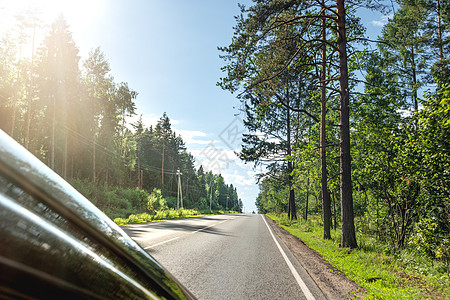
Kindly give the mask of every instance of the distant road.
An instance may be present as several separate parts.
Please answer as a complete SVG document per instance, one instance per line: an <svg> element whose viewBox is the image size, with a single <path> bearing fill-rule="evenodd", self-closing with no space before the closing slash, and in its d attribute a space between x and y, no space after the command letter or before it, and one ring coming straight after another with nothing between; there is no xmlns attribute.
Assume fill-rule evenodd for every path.
<svg viewBox="0 0 450 300"><path fill-rule="evenodd" d="M121 226L125 231L138 243L155 258L199 299L325 299L321 291L281 241L273 235L262 215L240 214L230 214L144 224Z"/></svg>

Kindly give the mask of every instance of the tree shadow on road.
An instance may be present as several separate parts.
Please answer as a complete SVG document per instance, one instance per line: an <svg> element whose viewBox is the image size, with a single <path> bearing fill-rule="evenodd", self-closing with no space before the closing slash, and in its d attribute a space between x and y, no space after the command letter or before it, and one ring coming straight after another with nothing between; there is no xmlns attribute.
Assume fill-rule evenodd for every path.
<svg viewBox="0 0 450 300"><path fill-rule="evenodd" d="M152 223L147 227L139 226L141 227L128 227L123 229L130 237L134 237L138 238L145 234L145 233L149 234L149 230L167 230L196 233L197 232L219 235L224 236L232 236L232 235L217 229L213 226L209 227L202 225L193 225L176 223L166 222L160 222L156 223Z"/></svg>

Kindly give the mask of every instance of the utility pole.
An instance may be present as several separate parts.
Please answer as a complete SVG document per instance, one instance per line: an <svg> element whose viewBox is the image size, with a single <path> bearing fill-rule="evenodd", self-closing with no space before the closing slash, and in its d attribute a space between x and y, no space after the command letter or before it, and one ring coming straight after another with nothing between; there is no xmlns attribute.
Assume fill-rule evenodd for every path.
<svg viewBox="0 0 450 300"><path fill-rule="evenodd" d="M212 211L212 185L213 177L210 182L210 211Z"/></svg>
<svg viewBox="0 0 450 300"><path fill-rule="evenodd" d="M162 168L161 175L161 190L164 190L164 163L165 141L164 135L163 134L163 139L162 156L162 163L161 170Z"/></svg>
<svg viewBox="0 0 450 300"><path fill-rule="evenodd" d="M181 174L180 170L177 170L176 174L178 177L178 185L177 202L177 209L179 209L179 204L180 194L181 196L181 208L183 208L183 198L182 193L181 178L182 172Z"/></svg>

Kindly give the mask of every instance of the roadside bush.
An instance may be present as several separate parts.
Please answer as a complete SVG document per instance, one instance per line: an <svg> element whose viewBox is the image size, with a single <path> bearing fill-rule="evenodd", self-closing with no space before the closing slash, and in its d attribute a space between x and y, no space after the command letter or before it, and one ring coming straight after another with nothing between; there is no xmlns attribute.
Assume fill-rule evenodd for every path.
<svg viewBox="0 0 450 300"><path fill-rule="evenodd" d="M175 197L167 197L165 198L167 207L170 208L175 209L176 207L177 202L177 198Z"/></svg>
<svg viewBox="0 0 450 300"><path fill-rule="evenodd" d="M204 210L209 210L209 203L207 199L203 197L202 196L199 200L198 205L198 209L203 211Z"/></svg>
<svg viewBox="0 0 450 300"><path fill-rule="evenodd" d="M74 179L70 181L70 183L74 188L95 205L96 205L94 197L93 198L96 189L95 189L94 185L87 181L85 181L78 179Z"/></svg>
<svg viewBox="0 0 450 300"><path fill-rule="evenodd" d="M120 197L128 200L131 204L132 208L136 211L140 212L145 210L147 205L149 194L147 191L138 189L139 188L131 189L126 189L118 188L117 191Z"/></svg>
<svg viewBox="0 0 450 300"><path fill-rule="evenodd" d="M162 220L176 219L183 218L193 217L201 215L201 213L194 209L180 209L178 210L170 209L168 210L160 210L155 212L155 214L141 213L143 214L132 214L127 218L118 217L114 219L114 222L119 225L135 224L155 221Z"/></svg>
<svg viewBox="0 0 450 300"><path fill-rule="evenodd" d="M166 202L161 193L161 190L154 188L152 192L148 197L147 206L147 210L148 212L153 214L160 210L165 210L168 208Z"/></svg>
<svg viewBox="0 0 450 300"><path fill-rule="evenodd" d="M149 195L145 190L133 189L127 189L102 185L96 186L92 182L85 180L74 179L70 181L71 185L99 209L112 219L117 218L125 218L133 213L145 211Z"/></svg>
<svg viewBox="0 0 450 300"><path fill-rule="evenodd" d="M415 224L414 233L409 240L409 245L415 248L419 253L424 254L431 259L432 264L435 259L439 259L443 261L446 265L447 269L447 273L449 273L450 255L450 244L448 234L440 232L438 224L435 218L424 218Z"/></svg>

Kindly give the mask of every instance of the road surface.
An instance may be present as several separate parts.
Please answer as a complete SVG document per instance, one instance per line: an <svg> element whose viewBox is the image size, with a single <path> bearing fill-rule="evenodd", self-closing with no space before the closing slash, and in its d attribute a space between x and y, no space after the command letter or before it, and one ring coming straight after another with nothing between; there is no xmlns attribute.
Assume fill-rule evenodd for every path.
<svg viewBox="0 0 450 300"><path fill-rule="evenodd" d="M250 214L229 214L143 224L121 226L125 231L138 243L155 258L199 299L325 299L320 290L283 243L275 236L262 215Z"/></svg>

